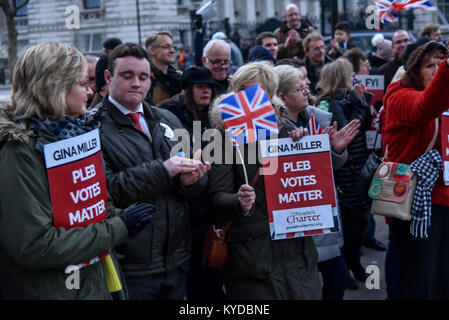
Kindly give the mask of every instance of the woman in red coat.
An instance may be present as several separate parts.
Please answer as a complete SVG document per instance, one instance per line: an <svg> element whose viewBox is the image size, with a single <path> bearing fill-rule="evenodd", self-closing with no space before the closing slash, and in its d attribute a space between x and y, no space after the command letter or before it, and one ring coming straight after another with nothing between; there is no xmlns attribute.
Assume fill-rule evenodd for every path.
<svg viewBox="0 0 449 320"><path fill-rule="evenodd" d="M417 43L408 46L404 56L404 66L406 73L402 80L391 84L388 88L384 98L386 143L388 147L388 161L399 162L409 164L425 153L428 146L434 135L436 129L438 136L434 147L443 157L440 138L449 134L442 125L437 126L436 118L441 123L442 114L449 108L449 66L446 48L442 45L429 39L419 39ZM411 234L410 223L394 219L391 230L398 240L400 255L400 266L397 299L449 299L449 186L445 186L441 174L431 194L431 211L429 227L426 229L428 237L424 237Z"/></svg>

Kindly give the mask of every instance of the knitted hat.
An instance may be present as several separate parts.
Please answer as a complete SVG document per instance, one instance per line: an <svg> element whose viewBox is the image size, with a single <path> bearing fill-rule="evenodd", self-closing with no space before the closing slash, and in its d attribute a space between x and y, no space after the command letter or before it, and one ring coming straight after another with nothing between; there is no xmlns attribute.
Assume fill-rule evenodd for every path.
<svg viewBox="0 0 449 320"><path fill-rule="evenodd" d="M409 72L413 67L417 65L425 54L434 50L440 50L443 54L447 56L447 51L446 47L442 44L430 39L426 37L421 37L415 43L408 45L404 53L403 58L403 62L406 72Z"/></svg>
<svg viewBox="0 0 449 320"><path fill-rule="evenodd" d="M376 54L379 58L386 60L389 60L389 58L394 57L394 52L392 48L392 41L387 39L386 39L381 42L381 43L377 45L377 49Z"/></svg>
<svg viewBox="0 0 449 320"><path fill-rule="evenodd" d="M269 50L264 47L259 45L259 46L254 47L250 52L248 56L248 62L261 61L266 60L270 60L274 63L275 63L275 59Z"/></svg>
<svg viewBox="0 0 449 320"><path fill-rule="evenodd" d="M106 81L104 77L104 71L107 70L108 66L108 60L109 54L103 54L99 59L96 65L95 72L95 80L97 92L99 92L101 89L106 83Z"/></svg>

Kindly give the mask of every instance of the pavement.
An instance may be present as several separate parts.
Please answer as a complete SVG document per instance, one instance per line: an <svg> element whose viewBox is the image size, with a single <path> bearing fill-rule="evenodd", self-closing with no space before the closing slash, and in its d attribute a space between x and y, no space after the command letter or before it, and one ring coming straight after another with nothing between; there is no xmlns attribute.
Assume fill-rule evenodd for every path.
<svg viewBox="0 0 449 320"><path fill-rule="evenodd" d="M375 266L370 268L371 277L367 281L368 285L359 283L359 290L345 290L344 300L385 300L387 296L386 292L385 275L385 270L384 268L386 251L381 252L364 247L363 246L362 251L361 263L365 268L369 266ZM388 226L385 222L385 218L380 216L374 216L376 223L376 239L382 242L386 245L388 244ZM377 270L379 276L378 283L376 278Z"/></svg>

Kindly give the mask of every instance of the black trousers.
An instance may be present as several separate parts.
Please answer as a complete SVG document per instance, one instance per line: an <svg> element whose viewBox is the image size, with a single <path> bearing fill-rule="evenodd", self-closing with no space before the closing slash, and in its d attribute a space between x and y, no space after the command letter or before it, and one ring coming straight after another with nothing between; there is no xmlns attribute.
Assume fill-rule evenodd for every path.
<svg viewBox="0 0 449 320"><path fill-rule="evenodd" d="M394 232L398 232L397 237L399 245L400 267L398 290L398 299L417 300L445 300L449 299L449 207L445 207L436 205L432 205L431 225L428 231L429 238L425 239L415 238L410 235L410 224L393 218Z"/></svg>
<svg viewBox="0 0 449 320"><path fill-rule="evenodd" d="M361 264L360 259L360 251L364 242L368 226L370 213L368 208L360 209L356 212L350 207L341 202L340 211L341 213L344 243L342 250L345 259L348 267L354 274L355 277L361 279L365 274L365 270Z"/></svg>

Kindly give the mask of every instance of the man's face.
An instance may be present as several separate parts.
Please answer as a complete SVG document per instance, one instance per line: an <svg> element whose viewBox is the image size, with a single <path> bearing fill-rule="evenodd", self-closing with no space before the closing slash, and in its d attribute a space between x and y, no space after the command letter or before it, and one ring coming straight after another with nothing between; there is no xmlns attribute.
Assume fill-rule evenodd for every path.
<svg viewBox="0 0 449 320"><path fill-rule="evenodd" d="M305 53L306 55L314 65L319 65L324 62L325 56L325 51L324 42L321 40L313 40L309 42L308 47L308 51Z"/></svg>
<svg viewBox="0 0 449 320"><path fill-rule="evenodd" d="M262 39L262 46L266 48L272 54L274 58L277 58L278 49L278 45L277 38L266 38Z"/></svg>
<svg viewBox="0 0 449 320"><path fill-rule="evenodd" d="M411 41L407 32L398 32L393 35L392 42L392 47L394 52L397 57L402 57L403 53L405 52L406 48L411 42Z"/></svg>
<svg viewBox="0 0 449 320"><path fill-rule="evenodd" d="M134 112L140 104L146 97L151 84L150 75L150 65L148 59L138 59L129 55L128 57L117 58L114 62L114 76L107 69L105 72L105 78L109 88L109 92L112 98L126 108Z"/></svg>
<svg viewBox="0 0 449 320"><path fill-rule="evenodd" d="M431 33L430 37L431 39L436 41L439 42L442 40L442 37L440 29L437 30Z"/></svg>
<svg viewBox="0 0 449 320"><path fill-rule="evenodd" d="M220 43L216 43L212 49L209 52L207 57L202 56L203 65L211 71L213 80L222 81L226 79L230 69L231 63L231 56L230 49Z"/></svg>
<svg viewBox="0 0 449 320"><path fill-rule="evenodd" d="M287 6L284 17L285 21L287 22L287 26L292 28L296 28L300 25L299 24L301 17L301 13L298 7L294 5L289 5L291 6Z"/></svg>
<svg viewBox="0 0 449 320"><path fill-rule="evenodd" d="M350 34L343 30L335 30L334 35L335 40L341 45L345 43L350 37Z"/></svg>
<svg viewBox="0 0 449 320"><path fill-rule="evenodd" d="M153 62L157 64L168 65L174 63L175 59L175 49L173 46L173 41L169 36L165 35L159 35L156 41L153 46L149 48L149 53Z"/></svg>

